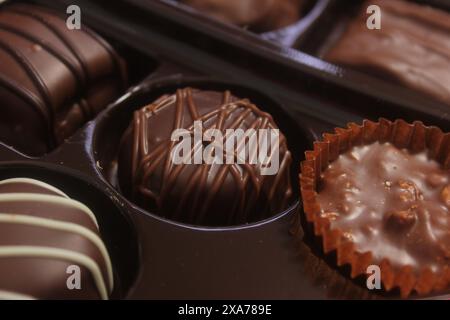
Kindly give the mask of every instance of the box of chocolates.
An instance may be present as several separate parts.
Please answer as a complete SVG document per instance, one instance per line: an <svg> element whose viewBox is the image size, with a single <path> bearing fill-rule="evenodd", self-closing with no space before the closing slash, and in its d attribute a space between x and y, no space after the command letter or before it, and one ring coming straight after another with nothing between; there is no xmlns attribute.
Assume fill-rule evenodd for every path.
<svg viewBox="0 0 450 320"><path fill-rule="evenodd" d="M450 109L449 86L450 7L438 1L379 0L346 2L329 0L243 1L205 1L125 0L108 3L98 1L3 1L0 8L0 299L147 299L151 300L210 299L450 299Z"/></svg>

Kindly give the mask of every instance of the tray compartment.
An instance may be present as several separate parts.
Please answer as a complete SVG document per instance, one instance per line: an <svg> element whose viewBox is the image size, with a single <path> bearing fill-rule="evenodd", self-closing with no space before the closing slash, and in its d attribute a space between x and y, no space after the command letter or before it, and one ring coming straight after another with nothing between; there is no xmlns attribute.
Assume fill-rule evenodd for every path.
<svg viewBox="0 0 450 320"><path fill-rule="evenodd" d="M113 186L117 188L117 154L120 141L132 118L133 112L154 101L164 94L172 94L179 88L189 87L210 90L224 91L229 89L236 97L247 98L261 109L270 113L287 138L289 148L294 158L291 168L291 180L294 184L293 189L297 187L297 165L301 152L308 144L311 138L307 132L299 127L280 107L276 101L253 89L234 83L222 82L203 77L188 78L181 75L177 78L169 77L165 79L155 79L136 87L99 118L93 137L92 150L93 162L97 163L101 175ZM295 141L295 143L288 142Z"/></svg>
<svg viewBox="0 0 450 320"><path fill-rule="evenodd" d="M408 99L398 99L396 89L380 86L375 82L363 82L367 77L356 75L294 50L270 45L260 37L234 29L229 33L234 37L230 42L220 30L213 39L198 34L199 25L187 26L187 18L172 24L161 12L133 15L119 9L127 7L113 4L101 12L92 2L86 10L86 23L124 48L132 48L143 61L149 59L162 67L147 77L143 83L132 89L68 141L57 151L45 157L46 166L59 164L90 176L91 183L100 189L135 227L140 256L134 276L139 280L126 282L133 288L124 291L126 298L157 299L251 299L372 298L372 294L326 261L304 235L300 227L294 240L288 231L300 207L295 202L289 209L270 219L246 226L226 228L211 228L186 225L163 219L132 204L114 188L114 170L109 170L110 163L114 159L120 137L130 121L132 111L145 105L164 92L173 92L176 88L205 82L185 77L188 69L192 74L211 73L217 75L206 82L224 82L219 79L229 79L232 84L240 88L252 86L256 92L263 92L274 101L274 110L283 120L275 119L288 138L296 166L304 153L320 135L350 121L360 122L364 118L376 119L381 116L393 119L401 117L411 120L423 120L447 130L450 126L449 118L441 113L430 113L409 107ZM64 9L66 4L77 2L84 8L86 1L43 1L37 1ZM220 29L207 24L204 28L211 33ZM377 88L386 89L387 95L375 94ZM110 15L107 9L118 10L119 14ZM289 133L283 128L293 126ZM142 72L138 78L145 77L146 72ZM291 171L298 175L298 167ZM47 177L44 169L41 178Z"/></svg>
<svg viewBox="0 0 450 320"><path fill-rule="evenodd" d="M411 95L412 100L418 98L422 101L427 100L435 105L429 109L439 110L445 116L448 109L448 93L441 94L436 90L430 89L431 83L426 82L420 87L417 83L426 78L432 78L433 74L428 73L424 75L418 74L418 81L413 77L419 64L411 62L415 67L409 68L408 58L403 68L403 73L410 76L402 75L399 70L376 66L390 63L394 65L396 61L400 62L399 51L399 46L394 44L393 59L389 53L385 62L367 60L367 65L362 63L352 66L352 60L344 57L342 51L338 55L343 62L348 61L337 68L344 74L349 72L363 74L368 78L364 81L369 85L374 80L407 92ZM360 16L364 10L363 6L367 1L336 2L325 9L318 18L321 22L314 25L304 39L296 44L295 48L314 56L326 60L328 54L343 36L349 36L346 32L350 24L355 27L352 23L358 17L358 22L364 23ZM428 6L450 12L449 2L428 0L413 0L412 2L427 7ZM366 30L372 42L368 47L376 47L378 42L388 41L388 33L383 33L383 38L369 35L373 32L377 32L377 30ZM433 69L436 64L440 63L438 58L434 59L430 58L426 65L422 64L424 68L428 67ZM366 51L367 56L382 54L380 49ZM394 31L395 42L402 41L403 36L396 36ZM420 60L419 50L414 50L417 52L413 56ZM436 51L431 50L430 56L439 55ZM359 39L354 40L362 46L366 46ZM363 28L357 31L361 34L365 31L365 23ZM416 24L421 25L420 19L416 19ZM356 81L350 76L346 76L351 81ZM380 44L382 49L388 44ZM404 31L405 36L408 37L408 32ZM399 28L407 29L399 24ZM427 107L421 107L425 112ZM383 28L383 14L381 19ZM434 28L441 28L436 24ZM448 38L450 38L450 33L447 33ZM354 59L358 60L358 54ZM432 86L438 86L434 82ZM428 43L425 47L432 45ZM438 79L443 80L442 76ZM342 44L339 45L342 50ZM346 52L351 55L350 51ZM399 68L403 65L399 64Z"/></svg>
<svg viewBox="0 0 450 320"><path fill-rule="evenodd" d="M1 55L5 63L1 71L2 79L0 89L4 105L4 120L0 127L1 135L0 141L10 144L19 150L34 156L40 156L55 149L82 127L109 103L122 94L128 82L135 83L142 80L142 74L146 75L154 69L156 63L151 59L143 60L133 49L121 47L122 56L116 55L116 51L105 41L89 30L73 34L66 28L64 19L66 15L33 6L26 6L22 3L14 4L9 2L1 5L2 19L1 32L5 38L1 45ZM122 57L130 64L129 80L125 74ZM83 45L89 47L81 53L80 49ZM54 73L49 73L50 68Z"/></svg>
<svg viewBox="0 0 450 320"><path fill-rule="evenodd" d="M122 208L115 203L106 189L90 178L80 175L77 171L73 171L63 167L35 161L0 162L0 180L15 178L30 178L45 182L61 190L71 198L79 201L87 206L95 215L99 224L100 232L110 255L112 262L115 280L115 287L111 298L116 299L125 297L136 280L140 268L139 245L134 225Z"/></svg>
<svg viewBox="0 0 450 320"><path fill-rule="evenodd" d="M296 23L281 29L263 33L261 35L262 38L279 44L286 47L296 47L311 37L309 34L314 30L316 25L323 23L323 16L329 6L333 5L335 0L317 0L314 4L310 2L308 13Z"/></svg>

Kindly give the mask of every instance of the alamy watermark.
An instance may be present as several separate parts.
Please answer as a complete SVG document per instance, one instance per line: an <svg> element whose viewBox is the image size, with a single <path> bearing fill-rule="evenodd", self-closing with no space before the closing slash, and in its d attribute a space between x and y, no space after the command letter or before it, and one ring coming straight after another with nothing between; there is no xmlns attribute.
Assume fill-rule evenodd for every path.
<svg viewBox="0 0 450 320"><path fill-rule="evenodd" d="M372 265L368 266L366 271L367 277L366 285L369 290L380 290L382 289L381 282L381 270L379 266L375 265Z"/></svg>
<svg viewBox="0 0 450 320"><path fill-rule="evenodd" d="M194 121L193 130L179 129L174 130L171 136L171 141L177 142L171 151L171 160L175 165L188 164L239 164L260 165L260 175L274 175L278 173L279 169L279 155L280 133L278 129L228 129L224 130L225 136L222 130L211 128L203 132L203 125L202 121Z"/></svg>
<svg viewBox="0 0 450 320"><path fill-rule="evenodd" d="M71 5L67 7L66 12L69 15L66 21L66 25L69 30L80 30L81 28L81 8L77 5Z"/></svg>
<svg viewBox="0 0 450 320"><path fill-rule="evenodd" d="M367 19L366 24L367 28L370 30L380 30L381 28L381 8L377 5L369 5L367 8L366 13L370 15Z"/></svg>
<svg viewBox="0 0 450 320"><path fill-rule="evenodd" d="M77 265L71 265L67 267L66 272L69 275L66 281L66 285L69 290L81 290L81 270L79 266Z"/></svg>

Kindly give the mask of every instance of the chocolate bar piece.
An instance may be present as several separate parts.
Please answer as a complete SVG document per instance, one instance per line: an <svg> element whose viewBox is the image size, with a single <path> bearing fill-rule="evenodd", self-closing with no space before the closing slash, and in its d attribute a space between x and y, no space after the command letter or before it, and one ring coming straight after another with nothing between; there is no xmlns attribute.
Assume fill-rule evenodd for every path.
<svg viewBox="0 0 450 320"><path fill-rule="evenodd" d="M11 4L0 8L0 100L1 104L0 131L0 140L29 155L40 155L49 151L56 147L93 117L124 90L127 76L124 62L112 48L101 38L83 25L81 30L68 30L65 19L52 11L38 6L23 4Z"/></svg>
<svg viewBox="0 0 450 320"><path fill-rule="evenodd" d="M0 299L108 299L113 289L113 267L107 250L100 236L97 221L92 211L83 204L70 198L62 191L41 181L25 178L17 178L0 181Z"/></svg>
<svg viewBox="0 0 450 320"><path fill-rule="evenodd" d="M450 14L446 12L426 6L400 0L372 0L365 3L362 7L357 18L352 21L341 38L330 51L326 54L325 59L331 62L366 72L390 81L398 82L417 91L421 92L439 101L450 104ZM378 5L381 9L381 30L368 30L366 22L368 17L366 10L369 5Z"/></svg>

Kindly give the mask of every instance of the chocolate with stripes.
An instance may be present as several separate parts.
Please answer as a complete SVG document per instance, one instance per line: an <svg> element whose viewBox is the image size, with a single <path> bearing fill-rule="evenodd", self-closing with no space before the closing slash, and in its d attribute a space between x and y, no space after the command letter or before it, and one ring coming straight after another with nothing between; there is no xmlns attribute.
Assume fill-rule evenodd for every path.
<svg viewBox="0 0 450 320"><path fill-rule="evenodd" d="M17 178L0 181L0 299L108 299L113 289L113 271L108 252L100 237L97 221L92 211L83 204L70 198L60 190L43 182L26 178ZM80 287L76 286L78 274Z"/></svg>
<svg viewBox="0 0 450 320"><path fill-rule="evenodd" d="M178 90L175 94L164 96L151 104L135 112L134 117L122 140L119 155L119 179L121 191L130 199L150 211L170 219L192 224L214 226L234 225L258 221L279 213L288 206L292 195L290 176L291 155L288 149L287 142L283 134L279 133L279 171L273 175L262 175L262 163L252 164L248 161L244 163L205 163L175 164L171 156L178 142L171 139L173 131L181 128L188 129L192 134L195 121L202 121L203 130L218 129L225 138L227 129L256 129L278 129L272 117L247 100L237 98L229 92L204 91L196 89L187 88ZM190 144L191 155L200 153L202 146ZM240 137L236 145L240 145L246 137ZM271 161L275 155L269 151L270 157Z"/></svg>
<svg viewBox="0 0 450 320"><path fill-rule="evenodd" d="M234 24L239 26L246 27L258 32L262 32L269 31L285 27L296 22L301 18L303 9L307 1L305 0L181 0L181 1L207 14L225 22Z"/></svg>
<svg viewBox="0 0 450 320"><path fill-rule="evenodd" d="M126 84L126 70L124 62L104 40L83 25L81 30L68 30L65 19L54 12L38 6L23 4L11 4L0 8L0 101L1 105L0 134L2 142L9 144L21 151L33 155L38 155L47 152L59 144L100 111L124 89Z"/></svg>

